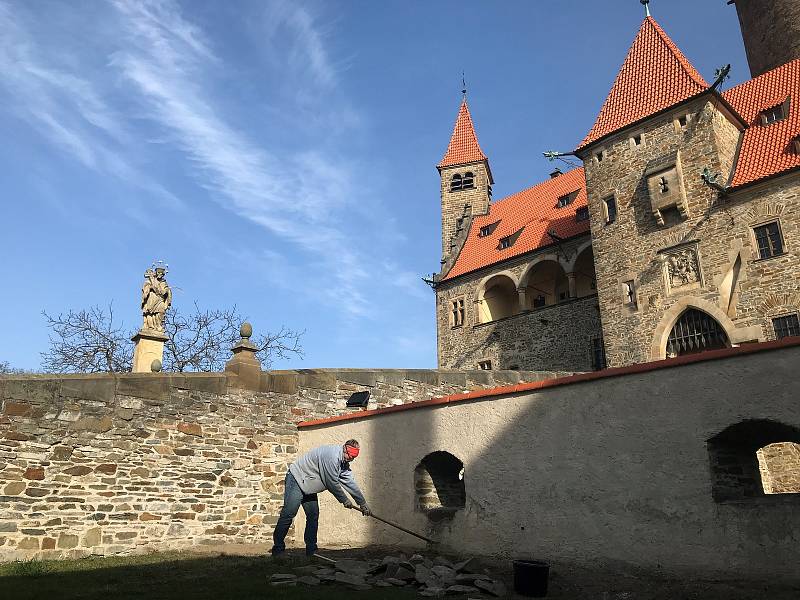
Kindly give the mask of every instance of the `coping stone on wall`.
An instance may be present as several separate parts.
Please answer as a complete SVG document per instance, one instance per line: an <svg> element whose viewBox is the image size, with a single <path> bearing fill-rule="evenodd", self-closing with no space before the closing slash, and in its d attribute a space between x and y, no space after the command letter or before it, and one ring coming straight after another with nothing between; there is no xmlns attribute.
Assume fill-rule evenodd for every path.
<svg viewBox="0 0 800 600"><path fill-rule="evenodd" d="M462 371L439 371L439 379L442 384L458 385L456 386L466 387L467 383L467 374Z"/></svg>
<svg viewBox="0 0 800 600"><path fill-rule="evenodd" d="M379 370L379 382L396 387L402 387L406 378L406 371L393 369L391 370Z"/></svg>
<svg viewBox="0 0 800 600"><path fill-rule="evenodd" d="M89 376L85 375L71 376L64 376L61 382L61 386L60 395L65 397L74 398L91 401L106 402L114 398L116 387L116 382L114 377L110 375L98 374Z"/></svg>
<svg viewBox="0 0 800 600"><path fill-rule="evenodd" d="M507 370L501 371L492 371L492 378L495 383L499 385L511 384L515 384L520 382L521 376L519 371Z"/></svg>
<svg viewBox="0 0 800 600"><path fill-rule="evenodd" d="M223 373L185 373L183 376L184 380L182 385L175 386L192 391L206 392L218 395L223 395L227 393L228 385L228 377Z"/></svg>
<svg viewBox="0 0 800 600"><path fill-rule="evenodd" d="M332 391L336 391L337 387L337 379L335 371L314 370L300 370L298 377L298 383L299 387Z"/></svg>
<svg viewBox="0 0 800 600"><path fill-rule="evenodd" d="M167 400L170 394L170 389L173 378L169 375L164 375L148 373L140 374L127 374L118 376L116 394L159 401L163 401Z"/></svg>
<svg viewBox="0 0 800 600"><path fill-rule="evenodd" d="M62 380L54 376L48 377L38 377L22 376L17 378L4 378L2 382L4 384L0 388L0 395L3 399L18 400L23 400L30 403L46 403L55 400L60 394Z"/></svg>
<svg viewBox="0 0 800 600"><path fill-rule="evenodd" d="M433 386L439 385L439 373L433 370L415 369L410 369L406 371L406 379L409 380L414 381Z"/></svg>
<svg viewBox="0 0 800 600"><path fill-rule="evenodd" d="M298 375L294 372L286 371L276 372L263 373L261 384L264 391L282 394L292 395L296 393L298 388Z"/></svg>
<svg viewBox="0 0 800 600"><path fill-rule="evenodd" d="M376 387L378 382L378 373L374 370L344 370L337 372L336 376L339 380L345 382L367 387Z"/></svg>

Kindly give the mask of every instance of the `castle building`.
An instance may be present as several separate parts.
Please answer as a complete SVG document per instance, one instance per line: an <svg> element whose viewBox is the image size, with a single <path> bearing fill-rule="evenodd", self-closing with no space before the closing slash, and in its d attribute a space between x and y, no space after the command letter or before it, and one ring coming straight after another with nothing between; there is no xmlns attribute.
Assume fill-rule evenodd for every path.
<svg viewBox="0 0 800 600"><path fill-rule="evenodd" d="M436 293L438 361L441 368L465 368L581 371L632 364L800 334L800 12L795 1L736 0L754 79L722 92L723 76L710 83L700 75L651 15L645 18L593 126L574 152L584 165L565 173L555 170L550 179L498 201L491 201L492 172L479 143L465 97L462 101L449 145L438 167L441 179L442 229L441 269L432 282ZM770 14L775 15L774 28L765 25Z"/></svg>

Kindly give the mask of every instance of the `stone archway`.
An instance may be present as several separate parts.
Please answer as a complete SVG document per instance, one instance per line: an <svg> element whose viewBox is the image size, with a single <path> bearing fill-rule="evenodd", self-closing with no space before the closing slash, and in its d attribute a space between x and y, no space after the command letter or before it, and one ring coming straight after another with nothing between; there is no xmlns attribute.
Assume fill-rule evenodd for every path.
<svg viewBox="0 0 800 600"><path fill-rule="evenodd" d="M718 306L700 298L687 297L689 298L681 298L669 309L664 314L654 333L651 349L651 360L664 360L667 356L667 344L674 327L680 318L687 310L694 309L710 316L718 324L725 335L729 345L741 341L741 336L736 335L734 323Z"/></svg>

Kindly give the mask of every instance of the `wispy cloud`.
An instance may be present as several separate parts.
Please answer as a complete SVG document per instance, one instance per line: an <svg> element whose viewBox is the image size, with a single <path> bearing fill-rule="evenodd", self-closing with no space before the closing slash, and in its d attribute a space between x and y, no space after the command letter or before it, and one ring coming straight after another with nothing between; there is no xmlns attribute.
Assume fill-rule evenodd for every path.
<svg viewBox="0 0 800 600"><path fill-rule="evenodd" d="M368 303L358 288L368 275L362 266L365 257L357 255L347 242L347 236L337 225L351 193L351 173L343 162L314 150L278 156L268 150L269 140L261 139L257 143L228 123L215 108L211 94L204 86L209 70L217 68L220 62L202 31L185 20L176 5L168 1L117 0L114 4L121 14L126 28L127 44L113 56L112 63L133 84L145 101L151 118L176 136L178 145L194 166L198 182L227 207L304 250L335 278L325 291L336 298L345 293L350 301L341 305L353 314L362 315L368 312ZM330 83L330 74L325 53L308 17L300 10L288 5L284 9L285 19L294 25L298 38L306 38L306 59L314 75Z"/></svg>
<svg viewBox="0 0 800 600"><path fill-rule="evenodd" d="M162 186L145 175L125 158L122 147L131 141L124 120L107 104L91 82L56 66L57 60L46 53L16 16L8 4L0 3L0 70L3 74L0 84L0 92L6 96L8 109L27 121L41 134L66 153L90 169L117 177L129 184L145 189L173 206L180 205L179 200Z"/></svg>

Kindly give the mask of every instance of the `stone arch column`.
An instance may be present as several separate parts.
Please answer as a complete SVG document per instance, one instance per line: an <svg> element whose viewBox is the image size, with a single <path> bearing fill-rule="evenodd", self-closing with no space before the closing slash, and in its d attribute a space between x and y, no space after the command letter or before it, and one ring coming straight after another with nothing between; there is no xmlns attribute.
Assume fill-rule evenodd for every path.
<svg viewBox="0 0 800 600"><path fill-rule="evenodd" d="M731 344L752 339L753 327L737 329L732 321L719 306L701 298L689 297L679 298L664 314L654 332L650 352L650 360L664 360L666 356L666 345L671 331L676 322L684 311L690 308L695 308L708 314L718 322L725 332ZM761 339L763 336L759 327L757 339Z"/></svg>

